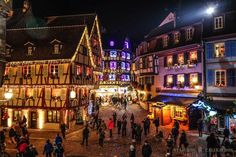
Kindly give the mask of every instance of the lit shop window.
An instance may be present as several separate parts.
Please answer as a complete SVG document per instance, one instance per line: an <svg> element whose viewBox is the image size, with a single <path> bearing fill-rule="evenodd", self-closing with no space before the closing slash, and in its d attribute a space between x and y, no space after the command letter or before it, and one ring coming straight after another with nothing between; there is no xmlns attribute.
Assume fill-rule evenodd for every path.
<svg viewBox="0 0 236 157"><path fill-rule="evenodd" d="M190 57L190 62L193 63L197 61L197 56L198 58L197 53L197 51L192 51L191 50L190 55L189 59Z"/></svg>
<svg viewBox="0 0 236 157"><path fill-rule="evenodd" d="M60 111L57 111L53 110L51 111L47 111L47 122L50 123L59 123L60 121Z"/></svg>
<svg viewBox="0 0 236 157"><path fill-rule="evenodd" d="M117 57L117 51L110 51L110 57Z"/></svg>
<svg viewBox="0 0 236 157"><path fill-rule="evenodd" d="M178 75L177 76L177 86L180 87L184 87L184 83L185 79L184 78L184 74L180 74Z"/></svg>
<svg viewBox="0 0 236 157"><path fill-rule="evenodd" d="M168 45L169 37L168 36L164 36L162 40L163 40L163 47L167 47Z"/></svg>
<svg viewBox="0 0 236 157"><path fill-rule="evenodd" d="M225 53L225 44L223 43L218 43L214 44L214 49L215 57L224 57Z"/></svg>
<svg viewBox="0 0 236 157"><path fill-rule="evenodd" d="M180 54L178 54L178 64L182 65L183 63L184 65L184 54L182 53Z"/></svg>
<svg viewBox="0 0 236 157"><path fill-rule="evenodd" d="M116 79L116 75L114 74L109 74L109 80L111 81L115 81Z"/></svg>
<svg viewBox="0 0 236 157"><path fill-rule="evenodd" d="M21 121L22 113L22 111L18 110L14 110L13 113L13 121Z"/></svg>
<svg viewBox="0 0 236 157"><path fill-rule="evenodd" d="M220 29L222 29L224 27L224 23L223 16L217 16L219 17L215 17L214 20L214 28L215 30Z"/></svg>
<svg viewBox="0 0 236 157"><path fill-rule="evenodd" d="M226 86L226 70L216 70L215 73L215 85L219 87L223 87Z"/></svg>
<svg viewBox="0 0 236 157"><path fill-rule="evenodd" d="M167 81L167 87L172 87L173 85L173 75L167 75L167 79L166 77Z"/></svg>
<svg viewBox="0 0 236 157"><path fill-rule="evenodd" d="M110 64L110 69L112 70L116 70L117 66L117 62L113 61L111 61Z"/></svg>
<svg viewBox="0 0 236 157"><path fill-rule="evenodd" d="M173 56L167 56L167 66L169 67L173 65Z"/></svg>
<svg viewBox="0 0 236 157"><path fill-rule="evenodd" d="M190 76L190 87L193 87L198 84L198 73L191 73Z"/></svg>

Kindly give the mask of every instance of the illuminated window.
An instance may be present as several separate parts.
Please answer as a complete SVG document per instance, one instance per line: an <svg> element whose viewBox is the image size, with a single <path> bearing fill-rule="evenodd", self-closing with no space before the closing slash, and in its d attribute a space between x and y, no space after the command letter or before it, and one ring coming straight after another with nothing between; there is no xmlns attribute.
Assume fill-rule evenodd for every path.
<svg viewBox="0 0 236 157"><path fill-rule="evenodd" d="M168 45L169 37L168 36L164 36L162 40L163 40L163 47L167 47Z"/></svg>
<svg viewBox="0 0 236 157"><path fill-rule="evenodd" d="M77 75L81 75L82 73L82 67L79 65L77 65L76 72Z"/></svg>
<svg viewBox="0 0 236 157"><path fill-rule="evenodd" d="M178 64L182 65L183 63L184 65L184 54L182 53L180 54L178 54Z"/></svg>
<svg viewBox="0 0 236 157"><path fill-rule="evenodd" d="M216 70L215 73L215 85L219 87L225 87L226 85L226 70Z"/></svg>
<svg viewBox="0 0 236 157"><path fill-rule="evenodd" d="M56 64L52 64L50 67L50 69L51 75L56 76L58 76L58 65Z"/></svg>
<svg viewBox="0 0 236 157"><path fill-rule="evenodd" d="M60 121L60 111L52 110L51 111L47 111L47 122L50 123L59 123Z"/></svg>
<svg viewBox="0 0 236 157"><path fill-rule="evenodd" d="M111 81L115 81L116 79L116 75L114 74L109 74L109 80Z"/></svg>
<svg viewBox="0 0 236 157"><path fill-rule="evenodd" d="M22 113L22 111L17 110L13 110L13 121L21 121Z"/></svg>
<svg viewBox="0 0 236 157"><path fill-rule="evenodd" d="M124 60L126 57L126 53L122 51L121 54L121 56Z"/></svg>
<svg viewBox="0 0 236 157"><path fill-rule="evenodd" d="M192 26L190 29L189 27L186 31L186 40L191 40L193 38L194 32L194 28Z"/></svg>
<svg viewBox="0 0 236 157"><path fill-rule="evenodd" d="M24 66L23 68L23 72L24 76L30 76L31 74L31 66Z"/></svg>
<svg viewBox="0 0 236 157"><path fill-rule="evenodd" d="M173 56L167 56L167 66L169 67L173 65Z"/></svg>
<svg viewBox="0 0 236 157"><path fill-rule="evenodd" d="M179 32L175 32L174 35L174 42L175 44L179 43L180 39L180 33Z"/></svg>
<svg viewBox="0 0 236 157"><path fill-rule="evenodd" d="M127 53L126 55L126 59L128 59L129 61L130 57L130 53Z"/></svg>
<svg viewBox="0 0 236 157"><path fill-rule="evenodd" d="M197 51L191 51L190 53L189 60L190 58L190 63L195 63L197 60L198 55L197 57Z"/></svg>
<svg viewBox="0 0 236 157"><path fill-rule="evenodd" d="M5 69L4 76L8 76L9 75L9 71L10 67L6 67Z"/></svg>
<svg viewBox="0 0 236 157"><path fill-rule="evenodd" d="M124 70L126 69L126 65L125 62L121 62L121 69Z"/></svg>
<svg viewBox="0 0 236 157"><path fill-rule="evenodd" d="M173 87L173 75L167 75L166 80L167 78L166 83L167 81L167 87Z"/></svg>
<svg viewBox="0 0 236 157"><path fill-rule="evenodd" d="M116 70L117 66L117 62L113 61L111 61L110 64L110 69L112 70Z"/></svg>
<svg viewBox="0 0 236 157"><path fill-rule="evenodd" d="M110 51L110 57L117 57L117 51Z"/></svg>
<svg viewBox="0 0 236 157"><path fill-rule="evenodd" d="M128 63L126 63L126 70L130 71L130 64Z"/></svg>
<svg viewBox="0 0 236 157"><path fill-rule="evenodd" d="M28 50L27 53L30 57L33 53L32 54L33 50L33 47L31 46L29 46L27 50Z"/></svg>
<svg viewBox="0 0 236 157"><path fill-rule="evenodd" d="M54 54L59 54L60 52L59 51L60 47L59 49L59 44L55 44L54 47Z"/></svg>
<svg viewBox="0 0 236 157"><path fill-rule="evenodd" d="M87 67L86 70L86 74L87 76L91 75L91 68Z"/></svg>
<svg viewBox="0 0 236 157"><path fill-rule="evenodd" d="M217 16L219 17L215 17L214 20L214 28L215 30L220 29L222 29L224 27L224 23L223 16Z"/></svg>
<svg viewBox="0 0 236 157"><path fill-rule="evenodd" d="M198 83L198 73L191 73L190 76L190 87L192 87L193 88L195 84L196 86Z"/></svg>
<svg viewBox="0 0 236 157"><path fill-rule="evenodd" d="M224 57L225 55L225 45L222 41L222 43L215 43L214 45L214 49L215 57Z"/></svg>
<svg viewBox="0 0 236 157"><path fill-rule="evenodd" d="M177 86L180 87L184 87L184 80L185 82L184 74L178 74L177 77Z"/></svg>

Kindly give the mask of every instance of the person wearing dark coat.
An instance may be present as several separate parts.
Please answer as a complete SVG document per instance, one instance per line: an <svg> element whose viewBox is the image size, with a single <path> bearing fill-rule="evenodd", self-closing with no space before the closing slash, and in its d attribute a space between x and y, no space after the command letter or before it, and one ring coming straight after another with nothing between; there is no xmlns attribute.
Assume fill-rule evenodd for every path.
<svg viewBox="0 0 236 157"><path fill-rule="evenodd" d="M26 150L23 156L24 157L35 157L39 154L38 153L35 147L31 144L26 148Z"/></svg>
<svg viewBox="0 0 236 157"><path fill-rule="evenodd" d="M55 151L56 157L64 157L64 149L60 143L59 143L56 148Z"/></svg>
<svg viewBox="0 0 236 157"><path fill-rule="evenodd" d="M227 157L232 156L231 153L232 152L228 150L230 150L230 143L229 138L226 137L224 141L222 141L222 145L225 151L225 156Z"/></svg>
<svg viewBox="0 0 236 157"><path fill-rule="evenodd" d="M142 147L142 153L143 157L150 157L152 153L152 148L150 144L149 145L148 141L145 141L144 145Z"/></svg>
<svg viewBox="0 0 236 157"><path fill-rule="evenodd" d="M116 127L117 117L117 113L115 112L114 111L112 117L113 115L113 119L114 127Z"/></svg>
<svg viewBox="0 0 236 157"><path fill-rule="evenodd" d="M60 143L62 143L62 139L59 134L60 133L58 133L55 139L55 143L56 145Z"/></svg>
<svg viewBox="0 0 236 157"><path fill-rule="evenodd" d="M154 121L153 122L156 128L156 133L158 133L159 121L159 117L156 117Z"/></svg>
<svg viewBox="0 0 236 157"><path fill-rule="evenodd" d="M11 143L15 144L16 142L15 141L16 133L13 127L11 127L9 131L9 137L11 141Z"/></svg>
<svg viewBox="0 0 236 157"><path fill-rule="evenodd" d="M62 123L60 126L61 131L63 139L65 139L66 126L65 123Z"/></svg>
<svg viewBox="0 0 236 157"><path fill-rule="evenodd" d="M179 148L182 149L182 144L186 149L187 143L187 139L186 132L183 130L180 136L179 143Z"/></svg>
<svg viewBox="0 0 236 157"><path fill-rule="evenodd" d="M122 122L122 136L126 136L127 132L126 129L127 131L126 127L127 129L127 122L125 118Z"/></svg>
<svg viewBox="0 0 236 157"><path fill-rule="evenodd" d="M119 136L121 129L122 126L122 122L120 118L117 120L117 124L118 134Z"/></svg>
<svg viewBox="0 0 236 157"><path fill-rule="evenodd" d="M215 152L211 151L217 147L217 140L214 133L212 133L206 138L207 144L207 157L214 157L212 156L216 153Z"/></svg>
<svg viewBox="0 0 236 157"><path fill-rule="evenodd" d="M129 153L129 157L136 157L136 150L134 145L132 143L130 146Z"/></svg>
<svg viewBox="0 0 236 157"><path fill-rule="evenodd" d="M50 141L49 138L46 142L46 144L44 146L43 155L44 153L46 157L52 157L53 147L53 146Z"/></svg>
<svg viewBox="0 0 236 157"><path fill-rule="evenodd" d="M230 132L228 128L227 127L226 125L223 132L224 137L223 141L226 139L224 138L229 138Z"/></svg>
<svg viewBox="0 0 236 157"><path fill-rule="evenodd" d="M175 145L176 144L179 133L178 129L175 127L173 128L172 129L172 133L174 140Z"/></svg>
<svg viewBox="0 0 236 157"><path fill-rule="evenodd" d="M198 123L198 127L199 137L202 137L203 125L203 120L201 119L199 119Z"/></svg>
<svg viewBox="0 0 236 157"><path fill-rule="evenodd" d="M83 134L83 139L81 145L84 145L84 142L86 142L86 146L88 146L88 142L89 132L88 126L86 126L83 130L83 132L82 136Z"/></svg>
<svg viewBox="0 0 236 157"><path fill-rule="evenodd" d="M100 129L99 132L99 144L102 148L104 144L105 134L104 130Z"/></svg>

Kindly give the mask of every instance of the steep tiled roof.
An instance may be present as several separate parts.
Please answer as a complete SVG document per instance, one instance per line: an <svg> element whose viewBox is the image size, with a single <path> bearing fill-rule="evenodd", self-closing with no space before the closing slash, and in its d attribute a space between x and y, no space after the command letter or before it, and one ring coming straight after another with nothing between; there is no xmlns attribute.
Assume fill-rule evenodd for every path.
<svg viewBox="0 0 236 157"><path fill-rule="evenodd" d="M60 26L64 25L62 26L79 25L87 25L89 34L90 34L94 21L96 17L96 14L80 14L78 15L72 15L58 16L54 16L46 17L47 21L47 26Z"/></svg>
<svg viewBox="0 0 236 157"><path fill-rule="evenodd" d="M86 25L75 25L73 26L64 26L46 27L30 28L12 29L8 29L6 33L7 39L6 37L6 42L9 46L10 45L13 50L10 55L12 56L8 58L8 61L19 61L38 60L61 59L69 59L73 56L77 46L85 29ZM53 45L49 43L55 39L61 41L62 45L61 53L59 54L52 54L53 50ZM33 55L27 55L27 48L24 44L28 42L34 43L35 49L33 52Z"/></svg>

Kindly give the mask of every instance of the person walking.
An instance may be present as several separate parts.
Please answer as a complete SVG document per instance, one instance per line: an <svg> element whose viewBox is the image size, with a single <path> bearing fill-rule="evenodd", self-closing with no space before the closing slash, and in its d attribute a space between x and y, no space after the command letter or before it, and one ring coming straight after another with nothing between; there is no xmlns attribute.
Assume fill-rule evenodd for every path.
<svg viewBox="0 0 236 157"><path fill-rule="evenodd" d="M183 130L180 136L179 143L179 147L181 150L183 145L186 150L188 144L187 142L187 139L186 132Z"/></svg>
<svg viewBox="0 0 236 157"><path fill-rule="evenodd" d="M131 129L133 127L134 121L134 114L132 112L130 119Z"/></svg>
<svg viewBox="0 0 236 157"><path fill-rule="evenodd" d="M108 124L109 134L110 132L110 138L112 138L112 130L114 127L114 123L112 119L110 117Z"/></svg>
<svg viewBox="0 0 236 157"><path fill-rule="evenodd" d="M136 134L135 138L138 143L141 143L142 132L143 130L140 124L137 124L136 127Z"/></svg>
<svg viewBox="0 0 236 157"><path fill-rule="evenodd" d="M173 130L171 132L173 136L174 140L174 144L176 145L179 133L178 129L175 127L171 129Z"/></svg>
<svg viewBox="0 0 236 157"><path fill-rule="evenodd" d="M156 128L156 135L158 133L159 121L159 117L156 117L153 122Z"/></svg>
<svg viewBox="0 0 236 157"><path fill-rule="evenodd" d="M60 126L61 131L63 139L67 138L65 136L66 129L66 126L64 122L62 122Z"/></svg>
<svg viewBox="0 0 236 157"><path fill-rule="evenodd" d="M147 135L148 132L149 134L150 125L150 121L148 117L142 122L144 123L143 126L144 130L144 134Z"/></svg>
<svg viewBox="0 0 236 157"><path fill-rule="evenodd" d="M198 127L199 137L202 137L203 125L203 120L201 119L199 119L198 123Z"/></svg>
<svg viewBox="0 0 236 157"><path fill-rule="evenodd" d="M53 146L50 141L49 138L46 142L46 144L44 146L43 155L44 153L46 157L52 157L53 147Z"/></svg>
<svg viewBox="0 0 236 157"><path fill-rule="evenodd" d="M113 115L113 119L114 127L116 127L117 115L116 111L115 113L114 111L112 117Z"/></svg>
<svg viewBox="0 0 236 157"><path fill-rule="evenodd" d="M62 143L62 139L60 135L59 134L58 132L57 135L55 139L55 143L57 146L58 143Z"/></svg>
<svg viewBox="0 0 236 157"><path fill-rule="evenodd" d="M150 157L152 153L152 148L150 144L149 144L147 140L145 140L144 145L142 147L142 153L143 157Z"/></svg>
<svg viewBox="0 0 236 157"><path fill-rule="evenodd" d="M122 122L120 118L118 118L117 123L118 135L119 135L121 130Z"/></svg>
<svg viewBox="0 0 236 157"><path fill-rule="evenodd" d="M56 148L55 151L56 157L64 157L64 149L61 143L59 143Z"/></svg>
<svg viewBox="0 0 236 157"><path fill-rule="evenodd" d="M83 134L81 135L83 135L83 139L81 145L84 145L84 142L86 142L86 146L88 146L88 143L89 133L90 132L87 125L83 130Z"/></svg>
<svg viewBox="0 0 236 157"><path fill-rule="evenodd" d="M9 137L10 139L12 144L15 144L16 143L15 139L16 135L16 133L13 126L12 126L9 131Z"/></svg>
<svg viewBox="0 0 236 157"><path fill-rule="evenodd" d="M213 157L215 153L213 150L215 149L217 145L217 141L215 137L215 135L216 134L212 133L206 138L207 146L207 157Z"/></svg>
<svg viewBox="0 0 236 157"><path fill-rule="evenodd" d="M226 125L223 132L224 137L223 140L224 142L225 138L229 138L230 134L230 132L228 128L227 127Z"/></svg>
<svg viewBox="0 0 236 157"><path fill-rule="evenodd" d="M127 129L126 131L127 127L127 120L125 118L122 122L122 136L126 136L127 132Z"/></svg>
<svg viewBox="0 0 236 157"><path fill-rule="evenodd" d="M104 144L105 134L104 130L100 129L99 132L99 146L102 147L103 147Z"/></svg>
<svg viewBox="0 0 236 157"><path fill-rule="evenodd" d="M172 136L173 135L169 134L167 140L166 138L167 146L167 155L168 153L170 157L172 157L174 145L174 141Z"/></svg>
<svg viewBox="0 0 236 157"><path fill-rule="evenodd" d="M130 146L129 153L129 157L136 157L136 149L134 144L131 144Z"/></svg>

